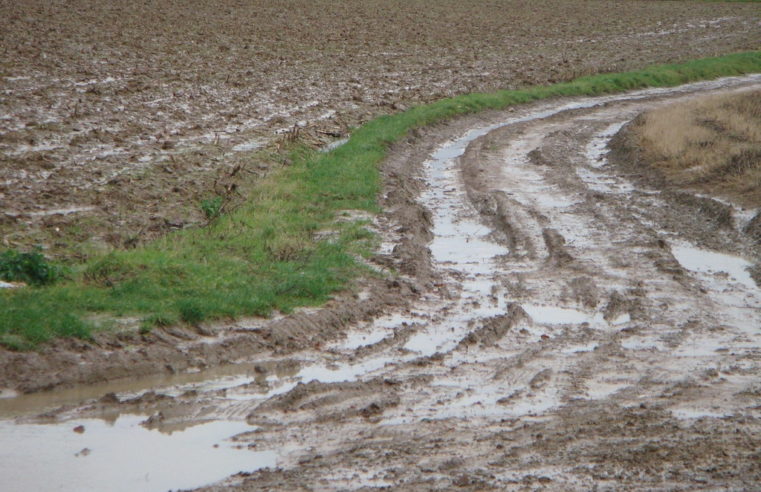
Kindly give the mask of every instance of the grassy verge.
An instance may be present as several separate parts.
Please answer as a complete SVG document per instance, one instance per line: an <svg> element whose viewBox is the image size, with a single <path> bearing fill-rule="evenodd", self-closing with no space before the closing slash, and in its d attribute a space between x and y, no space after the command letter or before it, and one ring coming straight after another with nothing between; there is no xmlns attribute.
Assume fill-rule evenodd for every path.
<svg viewBox="0 0 761 492"><path fill-rule="evenodd" d="M113 252L70 267L67 278L52 285L0 291L0 344L22 350L59 336L87 337L95 329L108 329L116 318L137 318L145 328L181 322L193 324L206 320L248 315L266 315L274 309L288 311L298 306L321 304L364 270L353 256L367 251L372 239L360 221L335 221L342 210L379 211L376 199L380 186L378 167L389 145L414 128L446 120L455 116L558 96L594 95L654 86L671 86L698 80L761 71L761 52L750 52L674 65L657 66L634 72L585 77L563 84L487 94L472 94L443 100L395 115L377 118L357 130L349 142L326 155L296 147L287 165L258 184L243 206L213 220L208 227L174 233L138 249ZM319 241L317 232L328 229L336 232Z"/></svg>
<svg viewBox="0 0 761 492"><path fill-rule="evenodd" d="M724 197L749 208L761 207L761 89L737 95L709 96L653 110L641 115L630 128L631 144L640 150L643 159L671 185L690 188Z"/></svg>

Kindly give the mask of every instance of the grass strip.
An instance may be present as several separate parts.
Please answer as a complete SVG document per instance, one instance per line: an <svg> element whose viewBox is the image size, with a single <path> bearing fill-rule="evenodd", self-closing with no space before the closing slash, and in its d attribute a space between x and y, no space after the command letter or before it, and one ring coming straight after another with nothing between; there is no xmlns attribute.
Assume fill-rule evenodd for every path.
<svg viewBox="0 0 761 492"><path fill-rule="evenodd" d="M213 220L208 227L180 231L136 249L114 251L70 267L65 279L53 285L1 290L0 295L0 344L15 349L30 349L57 337L89 337L94 330L114 328L117 319L134 319L145 329L182 322L192 324L211 319L231 318L246 315L268 316L274 309L287 312L296 307L321 304L366 270L354 257L371 252L373 238L360 220L336 220L344 210L379 211L376 198L380 188L379 165L391 144L406 135L410 130L462 115L555 97L605 94L649 87L673 86L698 80L761 72L761 52L755 51L693 61L682 64L653 66L639 71L582 77L571 82L484 94L478 93L449 98L393 115L378 117L355 131L347 143L326 154L299 147L293 148L289 166L283 167L258 183L242 207Z"/></svg>

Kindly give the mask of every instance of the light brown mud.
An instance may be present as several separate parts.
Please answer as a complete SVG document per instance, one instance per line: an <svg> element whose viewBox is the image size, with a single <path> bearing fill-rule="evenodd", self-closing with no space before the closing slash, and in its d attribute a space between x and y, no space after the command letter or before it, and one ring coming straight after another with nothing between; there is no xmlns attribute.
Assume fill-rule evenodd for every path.
<svg viewBox="0 0 761 492"><path fill-rule="evenodd" d="M475 116L427 130L397 146L385 164L383 236L387 244L376 262L402 273L383 287L397 293L365 314L343 321L342 331L300 343L263 325L259 328L285 348L253 357L241 371L152 388L126 390L32 411L27 407L18 421L44 429L78 425L93 426L92 439L107 433L92 422L139 416L142 428L181 436L214 420L251 426L232 440L252 461L236 475L200 490L370 490L387 487L397 490L455 489L470 490L648 490L751 489L761 480L761 378L761 292L745 269L761 260L758 244L744 232L743 213L707 198L661 191L656 184L638 182L622 164L607 159L607 144L625 123L651 107L708 92L758 87L758 76L614 96L544 102L504 112ZM289 318L303 329L322 314L318 311ZM85 466L100 450L90 445L88 456L69 457L74 466ZM101 484L126 484L121 476L102 469ZM354 304L375 305L371 293L358 292ZM22 491L33 478L13 476ZM13 467L12 453L0 460ZM2 431L13 437L12 425Z"/></svg>

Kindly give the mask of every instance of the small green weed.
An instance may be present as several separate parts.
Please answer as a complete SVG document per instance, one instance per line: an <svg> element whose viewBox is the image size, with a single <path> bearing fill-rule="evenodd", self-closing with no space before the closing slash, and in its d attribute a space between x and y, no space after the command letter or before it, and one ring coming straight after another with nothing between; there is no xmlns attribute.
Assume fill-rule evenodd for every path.
<svg viewBox="0 0 761 492"><path fill-rule="evenodd" d="M213 196L215 197L208 198L201 200L200 205L201 210L209 223L221 216L223 208L224 200L222 196Z"/></svg>
<svg viewBox="0 0 761 492"><path fill-rule="evenodd" d="M0 279L7 281L11 281L24 282L30 285L39 286L53 283L61 277L63 273L62 268L52 264L47 261L38 248L30 252L24 253L13 249L3 252L0 256Z"/></svg>

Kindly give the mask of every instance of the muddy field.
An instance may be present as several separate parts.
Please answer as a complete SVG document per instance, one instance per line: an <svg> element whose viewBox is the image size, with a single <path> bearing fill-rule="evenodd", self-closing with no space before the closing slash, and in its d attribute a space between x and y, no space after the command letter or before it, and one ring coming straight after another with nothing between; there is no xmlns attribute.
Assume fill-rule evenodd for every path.
<svg viewBox="0 0 761 492"><path fill-rule="evenodd" d="M154 330L149 339L135 333L96 336L93 344L70 339L36 353L0 352L0 488L12 492L32 490L110 491L220 490L538 490L638 490L754 489L761 480L761 295L758 279L761 246L746 230L757 211L704 195L667 188L641 171L625 141L626 124L645 111L702 95L759 90L760 77L748 77L609 97L552 101L466 118L420 132L395 148L384 166L383 214L372 222L383 242L371 265L396 276L366 282L319 309L303 309L290 316ZM0 247L44 244L49 255L83 256L112 247L124 247L199 222L198 200L215 192L238 164L241 188L279 163L278 142L290 134L315 147L338 141L372 116L460 93L566 80L577 76L757 48L761 43L761 8L753 3L568 1L560 2L207 1L122 3L79 1L0 2Z"/></svg>
<svg viewBox="0 0 761 492"><path fill-rule="evenodd" d="M761 77L755 76L596 98L555 100L467 118L427 130L395 148L384 166L383 214L375 224L384 241L373 263L402 273L394 282L371 284L323 310L308 310L269 322L250 320L185 336L184 349L194 356L234 353L235 340L269 340L273 345L253 356L236 354L239 364L0 399L0 436L11 445L0 447L0 472L13 491L50 489L53 482L65 490L163 490L215 484L197 490L504 490L753 490L761 480L761 290L747 269L761 261L761 246L743 231L756 212L700 195L663 188L633 172L617 134L644 111L706 95L759 90ZM103 367L102 355L71 347L58 358L58 384ZM3 368L30 361L44 370L44 362L31 356L26 360L4 361ZM127 339L113 354L131 352Z"/></svg>
<svg viewBox="0 0 761 492"><path fill-rule="evenodd" d="M584 74L640 68L651 63L676 61L757 48L761 42L760 7L751 3L562 1L403 1L190 1L111 2L94 0L56 1L33 0L21 2L0 2L0 215L2 246L24 248L39 242L49 255L81 257L113 247L130 247L146 239L202 221L198 201L220 191L235 166L244 165L246 171L235 175L241 187L281 161L260 149L275 149L279 138L298 125L301 141L320 146L345 136L357 125L371 117L450 95L565 80Z"/></svg>

